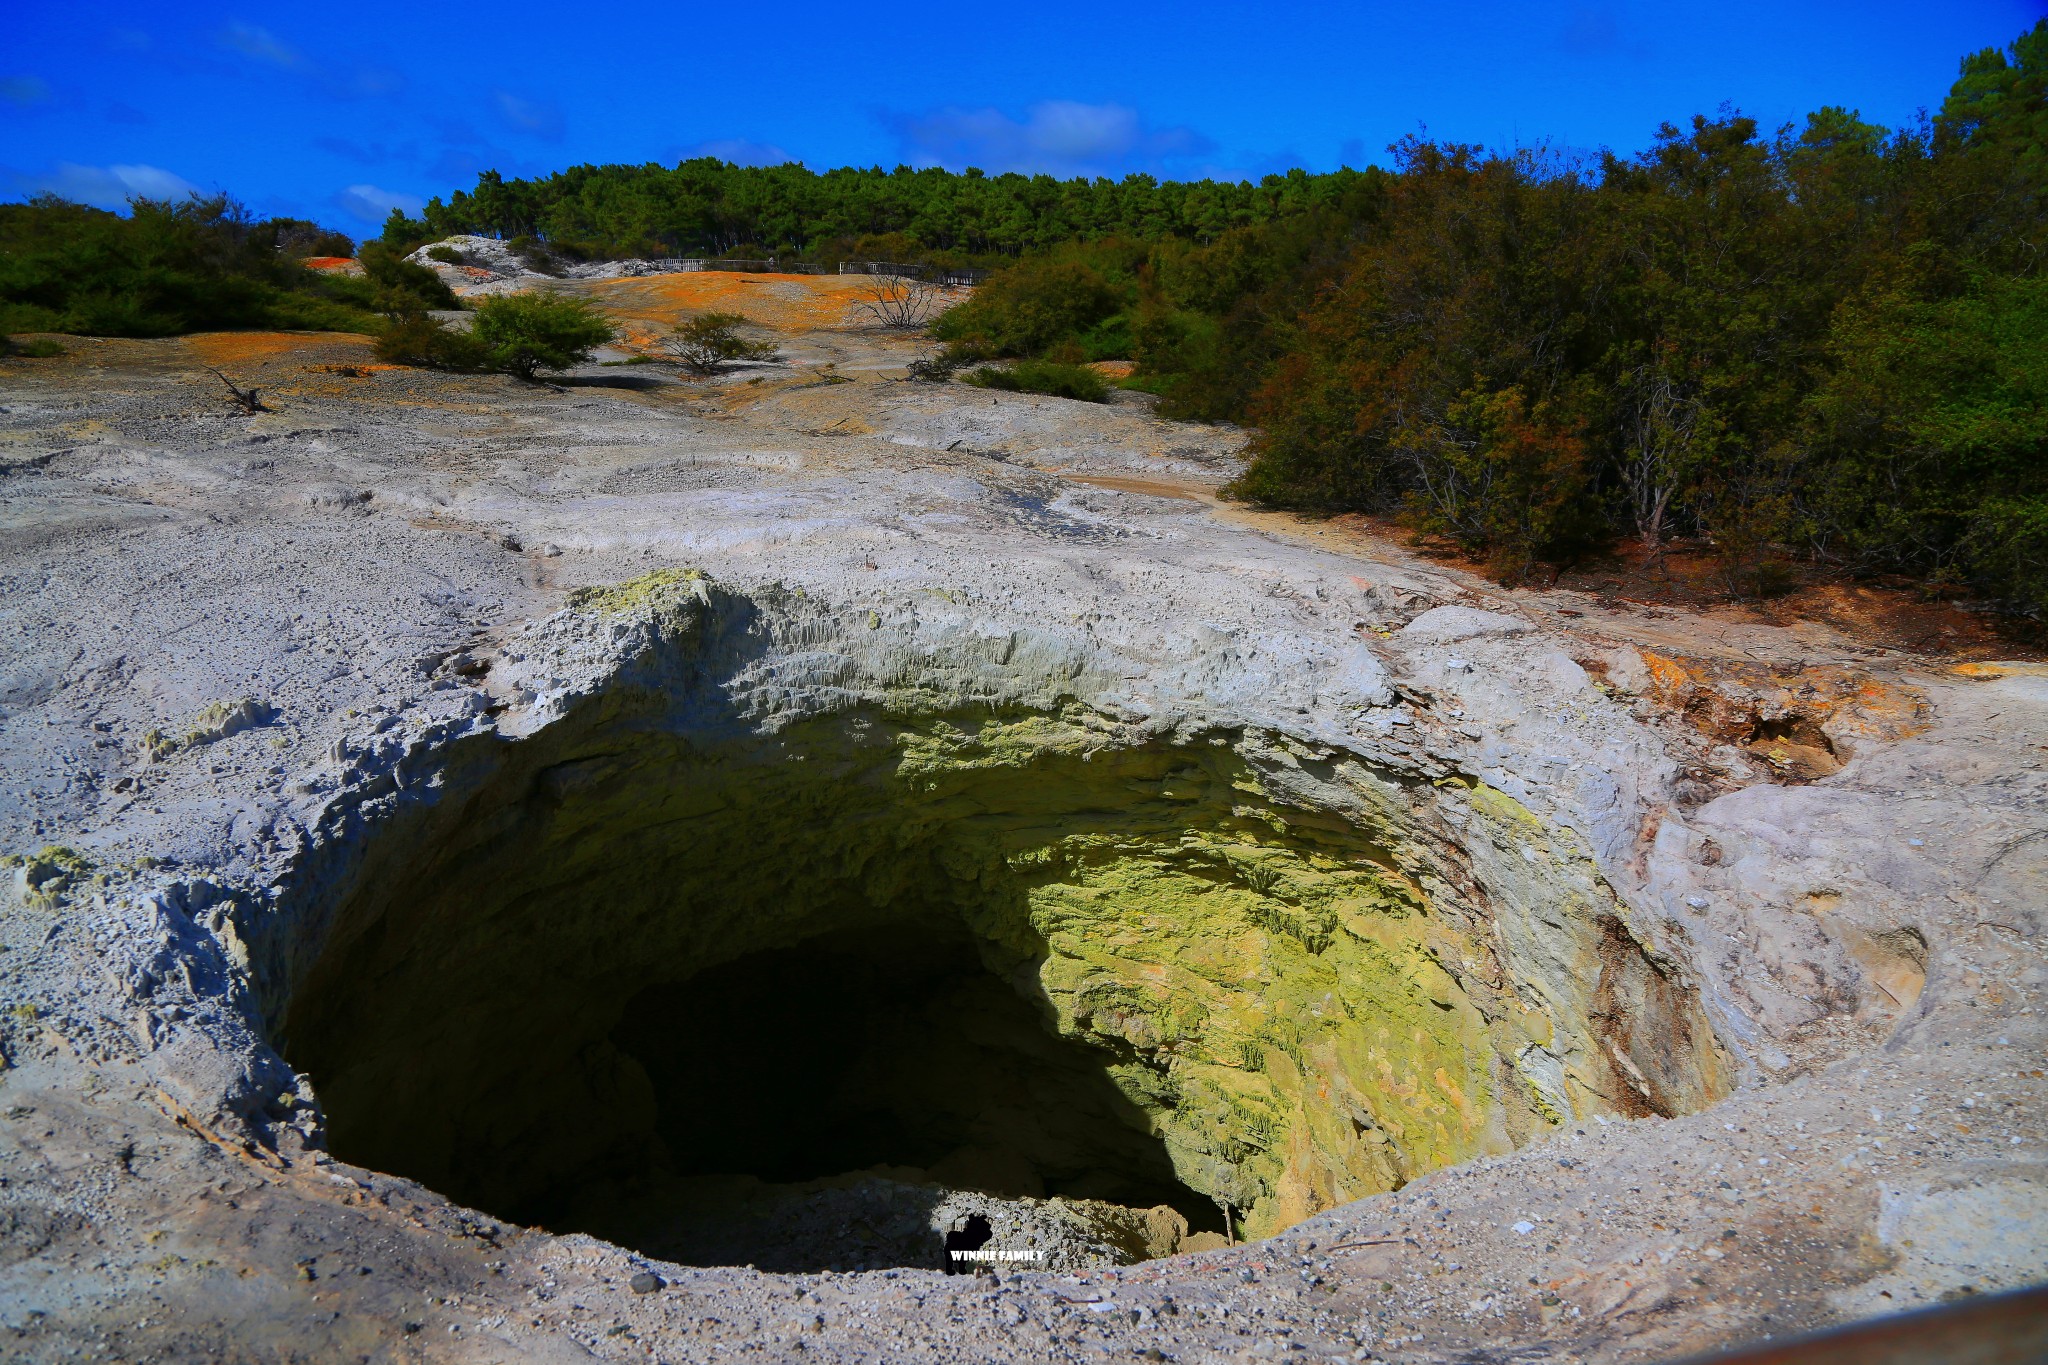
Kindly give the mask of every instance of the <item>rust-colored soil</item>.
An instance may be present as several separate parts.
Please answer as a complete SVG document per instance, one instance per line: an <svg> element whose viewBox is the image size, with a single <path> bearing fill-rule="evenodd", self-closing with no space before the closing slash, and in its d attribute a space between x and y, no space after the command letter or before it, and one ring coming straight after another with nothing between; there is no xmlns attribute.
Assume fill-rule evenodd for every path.
<svg viewBox="0 0 2048 1365"><path fill-rule="evenodd" d="M1909 686L1836 664L1783 669L1762 663L1736 664L1724 659L1678 658L1644 649L1638 651L1649 673L1651 697L1715 739L1742 747L1767 765L1779 781L1808 781L1837 771L1844 758L1830 734L1895 742L1926 729L1926 699Z"/></svg>
<svg viewBox="0 0 2048 1365"><path fill-rule="evenodd" d="M1163 480L1071 474L1067 477L1074 482L1116 491L1213 504L1216 500L1204 489L1193 485Z"/></svg>
<svg viewBox="0 0 2048 1365"><path fill-rule="evenodd" d="M2034 623L1933 594L1905 581L1851 581L1798 565L1787 569L1792 581L1785 591L1763 598L1734 591L1726 560L1705 547L1675 542L1654 566L1632 551L1594 558L1563 568L1539 565L1524 586L1580 592L1594 596L1601 605L1696 610L1731 608L1755 623L1788 627L1803 621L1827 625L1850 639L1890 649L1958 659L2048 658L2048 641ZM1332 519L1367 535L1412 541L1412 533L1391 519L1348 515ZM1428 558L1478 569L1480 562L1439 541L1418 547Z"/></svg>
<svg viewBox="0 0 2048 1365"><path fill-rule="evenodd" d="M357 334L320 332L252 331L195 334L182 339L198 363L221 368L233 364L266 363L307 351L331 352L339 344L345 348L362 350L365 363L369 363L370 338Z"/></svg>
<svg viewBox="0 0 2048 1365"><path fill-rule="evenodd" d="M361 274L363 269L355 258L327 256L307 258L304 263L305 267L316 271L349 274Z"/></svg>
<svg viewBox="0 0 2048 1365"><path fill-rule="evenodd" d="M2048 677L2048 663L2023 661L1997 661L1993 662L1973 662L1957 665L1952 671L1958 675L1973 678L1987 680L2013 676Z"/></svg>
<svg viewBox="0 0 2048 1365"><path fill-rule="evenodd" d="M594 281L580 286L622 325L624 344L643 351L652 349L680 318L711 311L737 313L762 326L786 333L841 329L858 322L853 310L876 284L867 276L751 274L706 271Z"/></svg>

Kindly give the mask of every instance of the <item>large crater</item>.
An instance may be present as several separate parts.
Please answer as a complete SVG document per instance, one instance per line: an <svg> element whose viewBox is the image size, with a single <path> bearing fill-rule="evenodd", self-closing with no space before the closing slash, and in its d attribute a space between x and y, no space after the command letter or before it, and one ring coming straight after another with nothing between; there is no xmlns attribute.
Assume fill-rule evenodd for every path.
<svg viewBox="0 0 2048 1365"><path fill-rule="evenodd" d="M258 982L285 1057L315 1081L338 1157L410 1177L503 1218L595 1233L676 1260L797 1268L938 1263L926 1225L967 1211L954 1192L1062 1200L1127 1257L1172 1251L1203 1230L1258 1236L1453 1163L1535 1142L1575 1116L1690 1112L1726 1092L1728 1067L1682 970L1647 948L1579 843L1485 785L1421 781L1273 734L1236 730L1145 740L1079 704L1051 710L867 706L763 726L644 691L595 699L523 740L474 746L451 764L443 794L390 815L351 849L346 870L309 878Z"/></svg>

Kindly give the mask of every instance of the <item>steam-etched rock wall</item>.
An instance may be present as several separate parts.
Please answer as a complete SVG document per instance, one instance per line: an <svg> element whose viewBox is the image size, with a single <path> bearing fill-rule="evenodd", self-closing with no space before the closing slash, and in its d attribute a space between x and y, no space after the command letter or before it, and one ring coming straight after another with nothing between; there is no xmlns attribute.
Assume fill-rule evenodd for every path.
<svg viewBox="0 0 2048 1365"><path fill-rule="evenodd" d="M1491 786L1378 754L1183 711L1165 726L1102 698L1109 669L1070 645L1014 636L948 641L923 658L855 615L849 630L815 602L736 596L695 575L670 575L588 596L505 668L504 685L544 710L517 740L469 740L407 761L415 776L374 799L401 803L312 863L262 930L269 1007L293 1062L315 1076L343 1151L494 1207L516 1207L563 1172L640 1159L655 1123L646 1076L606 1038L622 1001L640 988L819 935L920 917L964 919L990 968L1042 1007L1047 1028L1090 1047L1185 1184L1239 1210L1255 1235L1476 1155L1512 1150L1579 1116L1690 1112L1726 1092L1730 1073L1681 968L1651 948L1581 842ZM566 656L600 638L616 670L544 700L520 665Z"/></svg>

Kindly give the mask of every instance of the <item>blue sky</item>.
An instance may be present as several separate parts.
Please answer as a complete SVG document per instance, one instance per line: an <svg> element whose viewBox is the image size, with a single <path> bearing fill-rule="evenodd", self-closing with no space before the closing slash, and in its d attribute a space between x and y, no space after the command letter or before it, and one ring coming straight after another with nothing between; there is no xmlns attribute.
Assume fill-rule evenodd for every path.
<svg viewBox="0 0 2048 1365"><path fill-rule="evenodd" d="M812 167L906 163L1096 175L1253 176L1299 164L1314 170L1384 161L1386 144L1418 129L1447 140L1635 151L1660 123L1732 104L1771 126L1831 103L1893 125L1939 103L1964 52L2007 42L2048 12L2048 0L1717 0L1220 5L1209 1L1001 7L903 3L879 7L872 34L847 7L784 3L765 22L704 20L676 5L278 6L8 0L0 56L0 197L48 191L116 208L129 196L227 188L261 213L311 217L361 235L390 210L470 185L481 168L532 175L579 162L665 161L706 153L747 162L799 160Z"/></svg>

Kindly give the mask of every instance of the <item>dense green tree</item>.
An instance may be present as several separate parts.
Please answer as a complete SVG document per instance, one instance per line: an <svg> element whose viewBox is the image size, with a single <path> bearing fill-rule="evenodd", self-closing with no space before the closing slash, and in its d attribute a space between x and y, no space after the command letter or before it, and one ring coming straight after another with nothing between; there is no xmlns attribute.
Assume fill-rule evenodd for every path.
<svg viewBox="0 0 2048 1365"><path fill-rule="evenodd" d="M617 329L593 305L583 299L543 292L531 292L491 298L479 305L470 335L488 357L490 366L531 381L540 370L563 370L588 361L594 348L614 338Z"/></svg>
<svg viewBox="0 0 2048 1365"><path fill-rule="evenodd" d="M1119 284L1090 260L1058 256L1029 259L1003 272L976 291L975 297L942 315L932 331L944 340L974 340L996 355L1037 356L1064 341L1077 341L1134 302L1135 283Z"/></svg>
<svg viewBox="0 0 2048 1365"><path fill-rule="evenodd" d="M682 254L739 255L746 251L789 258L886 257L862 245L894 237L896 255L942 256L955 263L1018 257L1077 241L1117 236L1137 241L1211 240L1230 228L1309 212L1341 200L1361 177L1357 171L1269 176L1258 182L1160 182L1149 176L1063 181L1042 175L955 173L936 168L842 168L816 174L800 165L744 167L699 157L673 166L576 166L538 180L506 180L495 171L483 173L473 189L430 201L418 220L395 212L385 228L385 240L403 251L439 236L470 232L507 238L532 234L564 254L608 257Z"/></svg>
<svg viewBox="0 0 2048 1365"><path fill-rule="evenodd" d="M1670 536L1700 537L1721 551L1735 583L1756 589L1788 555L1965 586L2035 611L2048 606L2048 367L2042 228L2048 221L2048 21L2006 48L1971 55L1938 115L1924 126L1889 132L1833 107L1769 138L1737 113L1662 128L1647 152L1586 167L1410 142L1378 197L1241 229L1204 246L1162 241L1145 262L1136 331L1141 383L1165 394L1168 411L1258 420L1255 457L1236 490L1274 504L1394 511L1496 557L1510 574L1531 554L1564 555L1602 534L1632 539L1651 560ZM1300 231L1317 235L1321 251L1302 251ZM1537 494L1563 490L1569 507Z"/></svg>
<svg viewBox="0 0 2048 1365"><path fill-rule="evenodd" d="M57 331L92 335L159 336L212 328L258 327L365 328L375 325L359 282L324 277L302 267L303 256L290 249L297 222L260 222L227 196L192 196L182 201L135 200L126 216L43 196L23 204L0 205L0 331Z"/></svg>

